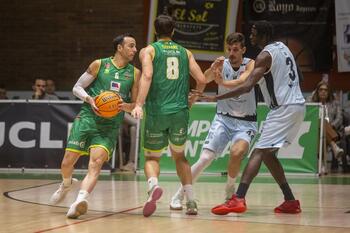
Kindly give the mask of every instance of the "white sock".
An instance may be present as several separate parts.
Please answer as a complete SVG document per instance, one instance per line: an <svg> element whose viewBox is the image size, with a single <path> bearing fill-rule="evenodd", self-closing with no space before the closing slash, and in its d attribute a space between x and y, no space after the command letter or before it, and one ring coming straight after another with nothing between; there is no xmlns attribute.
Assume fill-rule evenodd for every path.
<svg viewBox="0 0 350 233"><path fill-rule="evenodd" d="M227 181L225 190L227 198L230 198L233 193L234 195L235 187L236 177L233 178L229 176L229 173L227 176Z"/></svg>
<svg viewBox="0 0 350 233"><path fill-rule="evenodd" d="M158 178L156 177L150 177L147 182L148 182L148 187L150 191L153 187L153 186L158 185Z"/></svg>
<svg viewBox="0 0 350 233"><path fill-rule="evenodd" d="M183 185L184 193L186 197L187 201L193 200L194 199L193 196L193 189L191 184L185 184L187 185Z"/></svg>
<svg viewBox="0 0 350 233"><path fill-rule="evenodd" d="M63 185L66 187L70 186L72 183L72 177L71 176L67 178L63 178Z"/></svg>
<svg viewBox="0 0 350 233"><path fill-rule="evenodd" d="M182 200L184 199L184 190L182 184L174 195L174 197L175 197Z"/></svg>
<svg viewBox="0 0 350 233"><path fill-rule="evenodd" d="M89 195L89 192L85 190L80 190L78 195L76 201L81 201L79 200L87 199Z"/></svg>

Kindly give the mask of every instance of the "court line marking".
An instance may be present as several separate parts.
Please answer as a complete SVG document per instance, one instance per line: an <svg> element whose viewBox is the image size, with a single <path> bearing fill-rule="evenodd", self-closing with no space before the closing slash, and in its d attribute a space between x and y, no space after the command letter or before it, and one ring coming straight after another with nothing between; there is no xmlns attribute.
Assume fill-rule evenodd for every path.
<svg viewBox="0 0 350 233"><path fill-rule="evenodd" d="M127 212L138 209L142 208L144 206L140 206L116 212L110 211L92 210L88 210L91 211L103 213L108 213L108 214L94 218L82 220L78 222L63 225L56 227L51 228L40 231L37 231L34 233L45 232L65 227L95 220L119 214L134 215L141 215L139 214L127 213ZM65 206L59 206L47 204L28 201L23 200L15 198L10 196L9 193L19 191L46 186L54 184L58 184L62 182L52 182L48 183L29 187L8 191L3 193L4 196L10 199L21 202L26 203L46 206L53 207L64 208L68 208ZM153 217L157 217L164 218L162 217L171 218L176 218L187 219L200 220L223 221L233 221L228 217L239 217L243 215L239 214L235 216L230 215L226 215L225 219L221 219L201 218L190 218L187 216L171 216L153 215ZM348 229L348 227L332 226L325 226L311 225L297 224L275 223L265 223L253 221L248 221L236 220L234 221L241 222L247 222L261 224L267 224L288 225L299 226L316 227L320 228L324 227L333 228L341 228ZM344 213L350 213L350 211L348 211ZM313 207L316 208L318 207Z"/></svg>
<svg viewBox="0 0 350 233"><path fill-rule="evenodd" d="M109 217L113 215L121 214L134 210L144 207L142 206L138 206L140 207L136 207L124 210L117 212L110 213L108 214L93 218L85 219L86 220L81 220L78 222L71 223L67 224L65 224L58 226L41 230L33 232L35 233L39 233L46 232L50 231L67 227L74 225L75 225L79 224L96 220Z"/></svg>
<svg viewBox="0 0 350 233"><path fill-rule="evenodd" d="M72 225L76 225L82 223L93 221L99 219L108 217L114 215L121 214L138 209L142 208L144 206L140 206L132 208L116 212L108 211L93 210L89 210L89 211L105 213L109 213L98 217L81 220L78 222L71 223L58 226L41 230L33 232L35 233L46 232L62 228L71 226ZM40 187L49 186L49 185L61 183L62 182L51 182L53 183L48 183L19 189L8 191L3 193L3 195L7 198L17 201L30 204L41 205L45 206L63 208L68 208L64 206L59 206L41 203L34 202L18 199L11 196L10 197L10 193L20 191L36 188Z"/></svg>
<svg viewBox="0 0 350 233"><path fill-rule="evenodd" d="M48 204L35 202L29 201L24 200L20 199L10 196L10 193L15 192L31 189L37 188L40 187L48 186L54 184L58 184L62 182L52 182L50 183L49 183L33 186L28 187L14 190L4 192L3 195L7 198L17 201L25 203L39 205L52 207L63 208L69 208L66 206L52 205ZM111 211L91 210L89 209L89 211L99 212L104 213L116 213Z"/></svg>

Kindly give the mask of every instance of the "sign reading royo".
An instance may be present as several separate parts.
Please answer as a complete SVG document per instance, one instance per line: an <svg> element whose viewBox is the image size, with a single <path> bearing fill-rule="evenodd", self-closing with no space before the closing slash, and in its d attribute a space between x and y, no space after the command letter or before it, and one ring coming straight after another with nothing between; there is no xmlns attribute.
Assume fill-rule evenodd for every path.
<svg viewBox="0 0 350 233"><path fill-rule="evenodd" d="M307 105L307 109L305 117L296 137L288 147L280 149L278 156L286 171L290 173L317 173L317 160L319 136L319 105ZM210 128L211 121L214 117L216 108L214 104L209 103L205 104L197 104L193 106L190 112L190 118L188 134L188 139L186 143L186 149L185 153L187 158L191 164L197 161L200 155L204 141ZM227 145L224 151L206 170L206 172L224 172L226 171L229 154L229 145ZM165 150L160 161L161 171L171 172L175 172L175 165L171 158L169 148ZM264 121L269 110L266 105L258 105L258 115L259 129L260 129ZM140 163L140 168L143 168L144 162L143 150L141 150ZM267 168L263 166L260 171L267 172ZM245 158L242 167L247 163L247 158ZM253 142L252 149L257 138ZM250 153L246 156L249 157Z"/></svg>

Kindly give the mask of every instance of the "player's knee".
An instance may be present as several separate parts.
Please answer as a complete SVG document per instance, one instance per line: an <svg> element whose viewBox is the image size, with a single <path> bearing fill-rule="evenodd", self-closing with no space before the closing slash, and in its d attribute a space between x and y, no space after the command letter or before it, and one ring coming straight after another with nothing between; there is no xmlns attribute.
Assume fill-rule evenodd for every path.
<svg viewBox="0 0 350 233"><path fill-rule="evenodd" d="M76 157L80 156L79 155L75 153L71 152L68 152L68 150L65 154L63 159L61 163L61 169L63 169L70 168L74 166L74 162L76 161Z"/></svg>
<svg viewBox="0 0 350 233"><path fill-rule="evenodd" d="M245 146L232 146L230 150L230 156L232 160L241 160L243 157L248 151L248 145L247 147Z"/></svg>
<svg viewBox="0 0 350 233"><path fill-rule="evenodd" d="M199 159L201 162L206 163L204 164L210 163L214 160L216 155L215 156L215 152L212 151L207 149L203 149L203 150Z"/></svg>
<svg viewBox="0 0 350 233"><path fill-rule="evenodd" d="M172 150L173 154L174 152L178 154L183 154L185 148L185 144L181 145L175 145L171 143L169 143L170 149Z"/></svg>

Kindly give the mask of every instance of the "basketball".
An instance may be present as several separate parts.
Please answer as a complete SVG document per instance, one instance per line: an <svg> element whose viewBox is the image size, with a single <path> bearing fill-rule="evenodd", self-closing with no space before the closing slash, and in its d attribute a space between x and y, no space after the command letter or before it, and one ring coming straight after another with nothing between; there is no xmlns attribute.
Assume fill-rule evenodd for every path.
<svg viewBox="0 0 350 233"><path fill-rule="evenodd" d="M119 103L122 102L122 98L116 93L110 91L106 91L102 93L95 98L95 103L99 110L99 115L100 113L101 117L108 118L114 117L115 116L120 112Z"/></svg>

